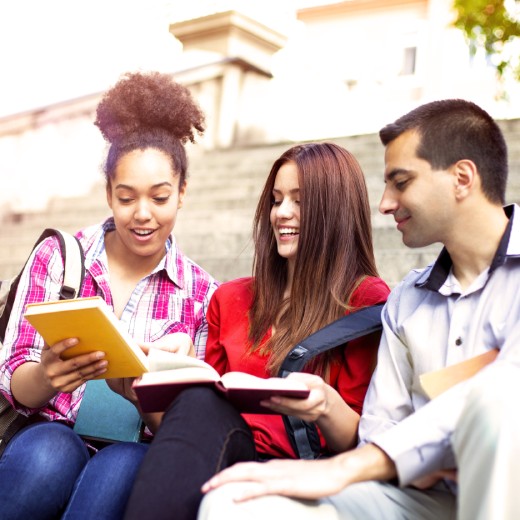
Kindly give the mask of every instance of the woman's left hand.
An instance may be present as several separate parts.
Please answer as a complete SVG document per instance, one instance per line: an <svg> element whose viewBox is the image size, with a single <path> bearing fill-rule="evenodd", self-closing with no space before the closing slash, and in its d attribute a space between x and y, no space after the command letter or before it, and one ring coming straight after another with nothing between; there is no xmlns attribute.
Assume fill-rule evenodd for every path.
<svg viewBox="0 0 520 520"><path fill-rule="evenodd" d="M305 373L292 373L287 377L304 382L310 390L309 396L305 399L274 397L261 403L277 413L295 416L305 421L316 423L325 440L330 451L341 452L353 448L357 439L357 429L359 421L359 415L351 409L338 392L317 375Z"/></svg>
<svg viewBox="0 0 520 520"><path fill-rule="evenodd" d="M136 378L134 377L130 377L126 378L118 378L106 379L106 383L112 390L131 402L135 405L137 402L137 397L134 390L132 389L132 385Z"/></svg>
<svg viewBox="0 0 520 520"><path fill-rule="evenodd" d="M310 390L309 396L305 399L299 399L275 396L268 401L263 401L262 404L279 413L289 415L296 416L308 422L314 422L324 415L326 415L330 412L332 395L337 393L334 389L324 382L324 380L319 376L313 374L299 373L291 373L287 378L299 380L304 383Z"/></svg>

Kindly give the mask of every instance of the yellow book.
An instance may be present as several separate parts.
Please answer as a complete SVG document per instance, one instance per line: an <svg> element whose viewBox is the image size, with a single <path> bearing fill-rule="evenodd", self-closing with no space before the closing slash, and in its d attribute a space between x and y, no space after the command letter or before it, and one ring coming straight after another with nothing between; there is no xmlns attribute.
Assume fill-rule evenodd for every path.
<svg viewBox="0 0 520 520"><path fill-rule="evenodd" d="M91 297L66 300L28 304L26 308L25 317L49 345L68 338L78 338L79 343L62 354L62 359L68 359L77 355L97 351L102 351L106 354L105 358L108 362L107 371L96 378L100 379L139 376L148 371L148 365L147 356L123 327L111 309L101 297Z"/></svg>
<svg viewBox="0 0 520 520"><path fill-rule="evenodd" d="M432 399L436 397L453 386L473 376L484 367L495 360L499 350L495 348L479 355L468 359L462 362L451 365L439 370L434 371L423 374L419 377L421 385L428 396Z"/></svg>

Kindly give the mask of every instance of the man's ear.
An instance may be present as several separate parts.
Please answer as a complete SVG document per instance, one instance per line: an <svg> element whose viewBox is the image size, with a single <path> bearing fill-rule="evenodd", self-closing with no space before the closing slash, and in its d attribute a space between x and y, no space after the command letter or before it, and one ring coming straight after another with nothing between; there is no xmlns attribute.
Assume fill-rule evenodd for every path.
<svg viewBox="0 0 520 520"><path fill-rule="evenodd" d="M456 162L453 166L453 169L456 193L456 196L459 200L465 198L476 188L480 186L480 179L477 168L474 162L470 160L465 159Z"/></svg>

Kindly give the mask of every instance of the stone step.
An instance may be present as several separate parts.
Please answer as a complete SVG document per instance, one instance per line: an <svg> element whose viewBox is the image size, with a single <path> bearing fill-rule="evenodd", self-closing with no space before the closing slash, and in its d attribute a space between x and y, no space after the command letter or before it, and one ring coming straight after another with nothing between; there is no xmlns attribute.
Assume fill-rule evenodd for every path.
<svg viewBox="0 0 520 520"><path fill-rule="evenodd" d="M259 196L273 162L294 143L279 143L275 145L206 152L200 149L189 150L189 186L185 203L178 216L174 233L182 251L221 281L251 274L253 252L251 239L253 218ZM57 227L72 232L100 221L111 214L106 202L104 181L100 180L84 197L63 198L57 197L50 201L45 211L20 215L5 214L2 218L2 230L0 234L0 278L8 278L20 270L36 239L45 227ZM379 214L378 207L384 188L383 175L383 148L376 134L333 139L357 157L365 174L372 214L373 238L377 264L381 275L392 287L411 269L425 266L436 258L440 245L417 249L406 249L392 217ZM508 201L520 201L520 121L505 123L509 137L511 171L507 197Z"/></svg>

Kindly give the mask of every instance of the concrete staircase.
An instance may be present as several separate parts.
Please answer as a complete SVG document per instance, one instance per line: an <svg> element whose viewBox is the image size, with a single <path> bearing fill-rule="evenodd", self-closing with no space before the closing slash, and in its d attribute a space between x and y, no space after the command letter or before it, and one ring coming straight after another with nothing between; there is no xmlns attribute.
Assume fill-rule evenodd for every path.
<svg viewBox="0 0 520 520"><path fill-rule="evenodd" d="M185 253L221 281L250 274L252 258L251 232L253 216L261 189L272 164L293 143L282 143L275 145L190 153L190 173L188 191L185 203L178 216L175 232L178 242ZM4 215L0 237L0 279L8 278L19 271L42 229L46 227L56 227L73 232L80 228L100 221L110 213L106 203L104 187L100 182L85 197L52 199L45 212L16 215ZM331 139L350 150L359 160L366 176L372 208L375 252L380 275L393 287L411 268L425 266L434 259L440 248L436 245L419 249L408 249L402 243L392 218L380 216L377 208L383 188L383 149L376 134ZM520 120L503 122L510 149L510 187L508 193L508 202L520 201Z"/></svg>

